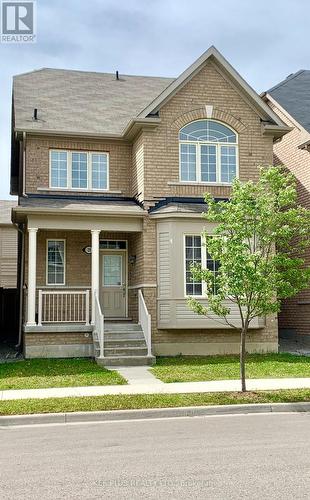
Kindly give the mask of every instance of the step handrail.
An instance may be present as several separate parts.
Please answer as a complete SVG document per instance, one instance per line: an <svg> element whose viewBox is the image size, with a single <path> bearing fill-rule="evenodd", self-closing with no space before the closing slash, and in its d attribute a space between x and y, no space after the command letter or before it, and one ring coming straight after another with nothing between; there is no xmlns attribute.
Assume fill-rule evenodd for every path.
<svg viewBox="0 0 310 500"><path fill-rule="evenodd" d="M95 302L95 306L94 310L95 314L94 323L94 327L93 332L97 334L99 344L100 352L99 356L100 358L104 358L104 316L102 312L97 292L95 292L94 295Z"/></svg>
<svg viewBox="0 0 310 500"><path fill-rule="evenodd" d="M144 336L147 348L147 354L148 356L152 356L151 347L151 316L148 311L145 302L142 291L139 288L138 293L138 303L139 319L139 323L142 329Z"/></svg>

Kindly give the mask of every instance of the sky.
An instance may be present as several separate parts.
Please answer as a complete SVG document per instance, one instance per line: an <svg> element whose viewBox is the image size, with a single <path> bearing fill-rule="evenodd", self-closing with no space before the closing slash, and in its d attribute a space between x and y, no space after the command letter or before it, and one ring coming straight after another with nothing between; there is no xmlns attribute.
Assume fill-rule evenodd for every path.
<svg viewBox="0 0 310 500"><path fill-rule="evenodd" d="M213 44L258 93L266 90L300 69L310 69L310 35L308 13L309 0L211 0L37 0L37 43L0 44L0 199L10 199L9 185L11 103L12 76L44 67L109 72L119 71L124 74L176 77Z"/></svg>

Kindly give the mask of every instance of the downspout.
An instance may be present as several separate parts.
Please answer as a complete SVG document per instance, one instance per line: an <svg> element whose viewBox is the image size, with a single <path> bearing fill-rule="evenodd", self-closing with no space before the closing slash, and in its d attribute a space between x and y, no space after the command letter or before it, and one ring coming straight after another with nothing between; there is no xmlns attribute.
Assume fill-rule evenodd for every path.
<svg viewBox="0 0 310 500"><path fill-rule="evenodd" d="M25 191L26 181L25 183L26 175L26 132L23 132L23 143L22 162L22 195L23 197L27 197L27 195Z"/></svg>
<svg viewBox="0 0 310 500"><path fill-rule="evenodd" d="M19 314L18 337L18 342L15 348L20 348L22 343L22 335L23 317L24 293L23 295L24 287L24 271L25 249L25 236L24 229L21 229L18 224L15 223L16 229L21 235L21 256L19 274L20 278L19 279Z"/></svg>

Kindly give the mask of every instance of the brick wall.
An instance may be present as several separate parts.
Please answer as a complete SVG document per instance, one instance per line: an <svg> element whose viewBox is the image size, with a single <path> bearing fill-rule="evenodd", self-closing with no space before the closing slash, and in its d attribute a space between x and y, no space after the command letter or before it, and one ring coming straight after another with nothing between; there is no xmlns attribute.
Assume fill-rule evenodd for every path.
<svg viewBox="0 0 310 500"><path fill-rule="evenodd" d="M226 79L215 64L210 62L170 100L160 110L161 123L158 128L152 131L144 131L145 199L150 201L157 197L178 195L179 196L202 196L206 190L217 196L229 196L230 188L226 186L214 186L194 185L190 186L178 185L179 177L179 151L178 134L181 127L194 120L206 118L206 105L213 105L213 118L225 122L236 130L239 136L239 163L240 179L245 180L258 178L258 166L272 163L272 137L263 137L262 132L260 117L234 87Z"/></svg>
<svg viewBox="0 0 310 500"><path fill-rule="evenodd" d="M278 107L275 104L268 102L271 107L288 126L293 127L293 130L283 137L282 140L274 144L274 163L284 165L293 173L296 178L297 182L298 202L306 208L310 209L310 152L308 151L299 149L298 146L310 138L310 134L307 132ZM304 290L294 297L283 302L281 313L279 315L279 328L284 332L300 335L310 335L310 288ZM308 249L304 256L306 265L310 267L310 250Z"/></svg>
<svg viewBox="0 0 310 500"><path fill-rule="evenodd" d="M35 193L38 188L49 188L49 153L50 149L78 150L85 151L100 151L109 153L109 189L112 191L121 191L121 195L126 196L131 196L131 181L130 177L131 155L131 145L122 141L108 141L89 139L81 139L50 137L28 136L26 146L26 193ZM93 194L89 192L89 197Z"/></svg>

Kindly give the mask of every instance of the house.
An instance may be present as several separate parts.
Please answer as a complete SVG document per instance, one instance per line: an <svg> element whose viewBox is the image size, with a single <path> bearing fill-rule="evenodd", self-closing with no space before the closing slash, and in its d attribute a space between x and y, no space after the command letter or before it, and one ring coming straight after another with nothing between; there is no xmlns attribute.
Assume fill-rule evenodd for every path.
<svg viewBox="0 0 310 500"><path fill-rule="evenodd" d="M290 130L231 66L215 48L211 47L176 79L49 69L43 69L15 76L13 92L13 134L11 184L12 193L19 195L19 205L13 212L13 220L25 234L24 277L24 348L26 357L59 356L94 356L105 365L152 363L154 355L238 353L239 349L239 333L220 325L216 320L196 315L187 306L187 295L203 296L203 284L192 281L189 267L192 262L201 262L214 270L214 265L201 241L202 229L212 232L213 226L200 215L207 209L202 199L206 190L221 200L229 197L234 176L243 180L258 179L259 165L272 163L273 142ZM278 348L277 316L253 320L248 346L249 352L276 352ZM237 310L232 306L230 320L239 326Z"/></svg>
<svg viewBox="0 0 310 500"><path fill-rule="evenodd" d="M310 209L310 70L301 70L292 74L269 90L263 96L264 100L286 125L292 130L279 141L274 144L274 163L284 165L295 175L297 182L298 200L300 204L306 208ZM291 298L284 301L282 310L279 316L279 327L280 335L286 338L296 339L300 342L310 345L310 289L308 288ZM304 254L306 266L310 266L310 250Z"/></svg>
<svg viewBox="0 0 310 500"><path fill-rule="evenodd" d="M17 287L17 231L11 221L11 210L18 204L14 201L4 200L0 200L0 288L8 289Z"/></svg>
<svg viewBox="0 0 310 500"><path fill-rule="evenodd" d="M15 320L18 313L17 276L17 253L18 245L17 228L11 223L11 214L12 208L16 206L18 202L7 200L0 200L0 344L3 342L8 342L12 344L16 344L18 340L18 321Z"/></svg>

